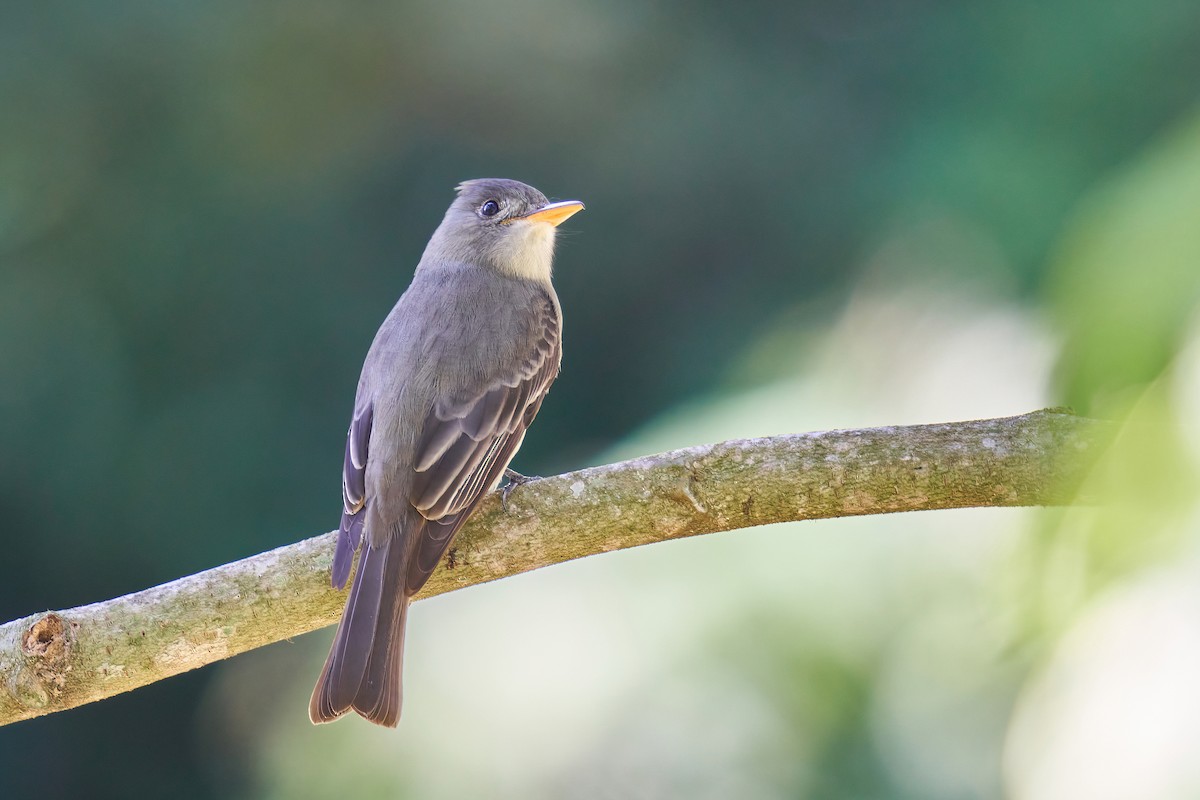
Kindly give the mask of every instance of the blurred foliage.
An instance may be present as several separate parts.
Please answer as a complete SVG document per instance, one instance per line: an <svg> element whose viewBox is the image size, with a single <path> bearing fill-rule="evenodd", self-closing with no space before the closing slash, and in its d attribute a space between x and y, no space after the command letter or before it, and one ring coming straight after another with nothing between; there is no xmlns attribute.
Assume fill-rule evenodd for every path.
<svg viewBox="0 0 1200 800"><path fill-rule="evenodd" d="M1029 565L1042 584L1037 596L1042 622L1053 628L1068 625L1096 590L1175 553L1191 526L1179 524L1193 512L1200 483L1200 465L1183 429L1194 424L1195 407L1178 392L1179 373L1190 360L1179 355L1200 320L1200 230L1195 209L1200 208L1200 116L1192 116L1179 124L1091 193L1067 228L1050 261L1046 282L1050 311L1066 334L1057 375L1060 397L1083 413L1123 421L1118 435L1082 492L1106 502L1101 510L1075 508L1047 518L1043 537L1031 539L1037 553Z"/></svg>
<svg viewBox="0 0 1200 800"><path fill-rule="evenodd" d="M1200 206L1200 118L1191 118L1093 193L1064 236L1046 280L1054 310L1068 334L1061 373L1063 399L1081 412L1113 417L1127 412L1147 387L1172 363L1200 300L1200 231L1196 211Z"/></svg>
<svg viewBox="0 0 1200 800"><path fill-rule="evenodd" d="M650 449L760 433L996 415L1059 402L1124 421L1120 438L1088 490L1113 504L1041 516L977 512L809 525L622 554L419 606L410 647L409 709L400 733L305 727L303 699L328 636L299 649L280 646L83 709L0 729L0 796L319 796L409 790L413 796L532 795L994 797L1041 797L1028 774L1004 773L1001 753L1049 706L1028 688L1096 596L1194 548L1199 369L1200 141L1194 76L1200 72L1200 8L1187 0L972 3L549 3L166 3L8 3L0 11L0 515L6 536L0 617L116 596L333 527L342 441L360 360L461 179L501 174L589 204L561 239L556 280L567 316L565 369L520 456L523 471L544 473ZM553 668L568 643L591 659Z"/></svg>

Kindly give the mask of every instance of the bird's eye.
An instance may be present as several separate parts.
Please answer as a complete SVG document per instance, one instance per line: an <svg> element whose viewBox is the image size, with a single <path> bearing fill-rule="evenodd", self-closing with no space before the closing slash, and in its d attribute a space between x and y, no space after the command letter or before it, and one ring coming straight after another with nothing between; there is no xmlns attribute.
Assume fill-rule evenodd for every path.
<svg viewBox="0 0 1200 800"><path fill-rule="evenodd" d="M489 198L480 208L479 213L485 217L492 217L499 213L500 207L497 201Z"/></svg>

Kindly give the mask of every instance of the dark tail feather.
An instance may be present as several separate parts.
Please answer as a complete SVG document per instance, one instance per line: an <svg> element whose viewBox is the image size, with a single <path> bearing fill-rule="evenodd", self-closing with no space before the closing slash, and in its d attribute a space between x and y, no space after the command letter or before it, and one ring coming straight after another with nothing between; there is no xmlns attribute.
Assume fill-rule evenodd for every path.
<svg viewBox="0 0 1200 800"><path fill-rule="evenodd" d="M398 725L402 702L402 669L404 646L404 630L409 602L409 598L403 594L403 574L395 590L398 600L389 610L390 614L380 616L374 642L375 649L352 705L357 712L371 722L390 727Z"/></svg>
<svg viewBox="0 0 1200 800"><path fill-rule="evenodd" d="M403 538L392 536L380 547L363 546L359 565L333 645L310 702L310 719L315 723L331 722L352 709L371 722L392 727L397 726L401 705L401 672L405 623L408 601L404 591L406 553Z"/></svg>

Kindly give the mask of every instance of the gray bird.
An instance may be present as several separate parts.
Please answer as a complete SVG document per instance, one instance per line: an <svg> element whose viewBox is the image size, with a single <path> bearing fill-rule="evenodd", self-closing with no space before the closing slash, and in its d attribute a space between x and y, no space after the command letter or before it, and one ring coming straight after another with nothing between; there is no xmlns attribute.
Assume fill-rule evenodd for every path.
<svg viewBox="0 0 1200 800"><path fill-rule="evenodd" d="M331 722L352 709L373 723L395 727L400 716L404 628L409 600L428 580L454 536L485 495L497 486L560 369L562 316L550 276L557 225L584 208L580 201L549 202L539 190L512 180L484 179L464 182L426 248L409 287L379 328L363 365L345 449L343 472L343 511L332 570L332 585L342 589L348 580L353 557L362 542L358 568L333 644L309 703L313 723Z"/></svg>

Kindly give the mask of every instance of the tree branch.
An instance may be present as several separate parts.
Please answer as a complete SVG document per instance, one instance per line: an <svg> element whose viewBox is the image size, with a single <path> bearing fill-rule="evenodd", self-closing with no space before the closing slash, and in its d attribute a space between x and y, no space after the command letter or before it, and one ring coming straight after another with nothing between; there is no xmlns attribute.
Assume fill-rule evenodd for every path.
<svg viewBox="0 0 1200 800"><path fill-rule="evenodd" d="M495 494L487 499L457 539L451 554L420 595L430 596L586 556L676 538L785 521L961 507L1059 505L1073 501L1079 483L1109 436L1111 425L1050 409L1012 418L956 423L800 434L699 446L570 473L520 486L511 494L506 512ZM328 585L335 536L331 532L123 597L63 611L33 615L0 626L0 725L82 705L333 623L341 612L345 596Z"/></svg>

